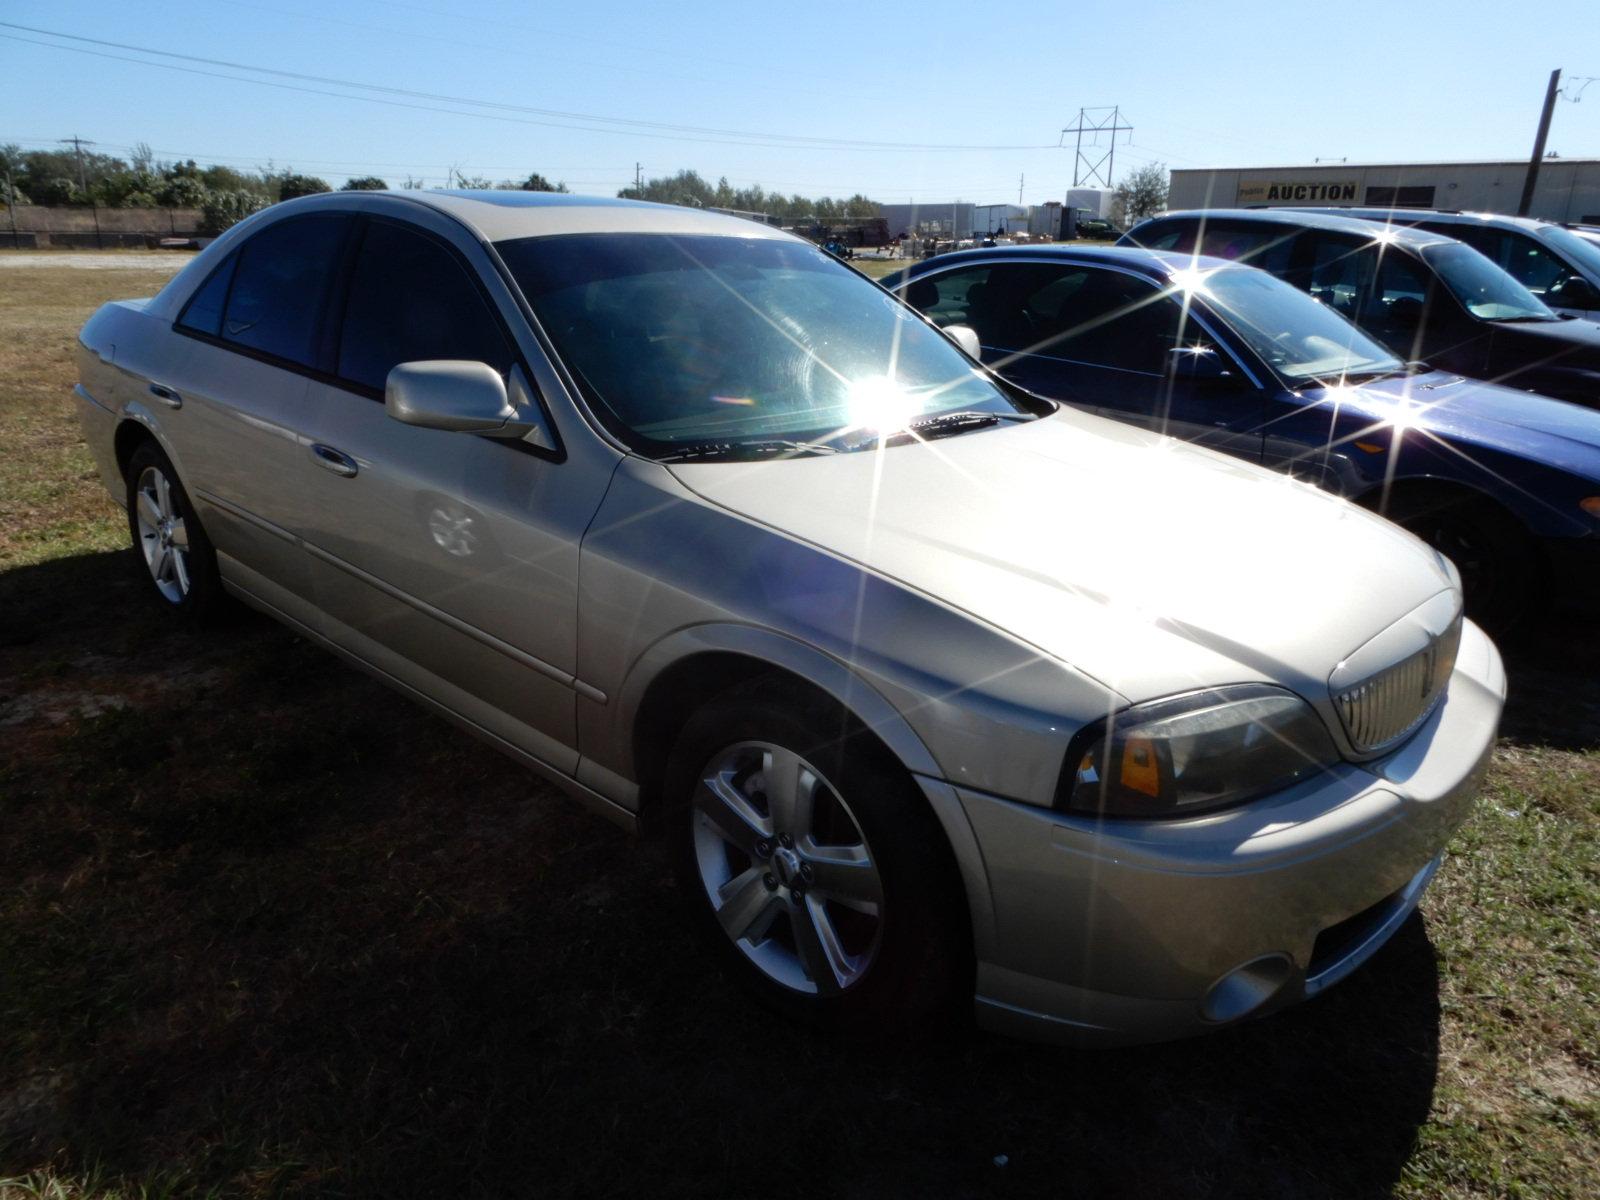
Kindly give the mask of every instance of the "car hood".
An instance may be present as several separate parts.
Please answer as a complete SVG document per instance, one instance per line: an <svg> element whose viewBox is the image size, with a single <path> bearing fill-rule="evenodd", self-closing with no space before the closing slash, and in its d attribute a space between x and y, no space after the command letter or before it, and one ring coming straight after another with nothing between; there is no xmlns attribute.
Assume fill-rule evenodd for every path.
<svg viewBox="0 0 1600 1200"><path fill-rule="evenodd" d="M1313 700L1326 700L1328 675L1346 655L1430 598L1454 586L1446 560L1412 536L1365 511L1288 477L1101 418L1063 409L1043 419L929 442L764 463L674 463L672 474L706 500L877 571L997 627L1093 677L1131 701L1227 682L1275 681Z"/></svg>
<svg viewBox="0 0 1600 1200"><path fill-rule="evenodd" d="M1388 379L1343 389L1338 398L1341 407L1353 408L1385 422L1402 412L1407 425L1514 453L1600 480L1600 411L1520 390L1472 380L1442 372L1431 372L1413 377ZM1331 404L1333 397L1326 389L1315 394Z"/></svg>
<svg viewBox="0 0 1600 1200"><path fill-rule="evenodd" d="M1526 346L1540 349L1564 366L1600 367L1600 323L1584 319L1564 319L1555 321L1490 322L1497 336L1514 337Z"/></svg>

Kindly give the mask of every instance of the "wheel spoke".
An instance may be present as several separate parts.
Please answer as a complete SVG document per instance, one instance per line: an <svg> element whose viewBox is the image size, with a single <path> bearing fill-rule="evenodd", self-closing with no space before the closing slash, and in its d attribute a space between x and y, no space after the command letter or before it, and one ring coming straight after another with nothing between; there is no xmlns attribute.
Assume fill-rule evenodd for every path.
<svg viewBox="0 0 1600 1200"><path fill-rule="evenodd" d="M806 852L806 861L813 874L810 891L862 912L875 914L879 911L883 900L881 880L863 847L829 847L824 850Z"/></svg>
<svg viewBox="0 0 1600 1200"><path fill-rule="evenodd" d="M175 547L169 551L176 579L180 592L186 595L190 587L190 580L187 567L187 554Z"/></svg>
<svg viewBox="0 0 1600 1200"><path fill-rule="evenodd" d="M809 766L795 754L778 747L773 747L766 753L764 772L768 806L777 829L799 841L810 835L814 797L819 781Z"/></svg>
<svg viewBox="0 0 1600 1200"><path fill-rule="evenodd" d="M755 942L764 934L770 921L772 907L775 902L774 895L765 885L763 870L753 867L730 881L721 889L721 901L716 912L717 919L728 936L735 941L745 938Z"/></svg>
<svg viewBox="0 0 1600 1200"><path fill-rule="evenodd" d="M172 517L173 513L169 483L163 472L157 471L154 477L156 496L160 516L164 519Z"/></svg>
<svg viewBox="0 0 1600 1200"><path fill-rule="evenodd" d="M173 522L170 533L170 540L172 545L183 550L187 550L189 545L185 522L180 518Z"/></svg>
<svg viewBox="0 0 1600 1200"><path fill-rule="evenodd" d="M790 911L797 951L804 969L820 994L826 995L840 991L852 974L851 966L830 920L819 902L809 897L796 909Z"/></svg>
<svg viewBox="0 0 1600 1200"><path fill-rule="evenodd" d="M159 582L169 582L172 570L173 555L170 548L162 547L153 570L154 578Z"/></svg>
<svg viewBox="0 0 1600 1200"><path fill-rule="evenodd" d="M729 771L719 771L703 780L696 796L696 808L712 825L721 837L753 859L757 857L756 840L771 835L770 822L761 816L734 784Z"/></svg>
<svg viewBox="0 0 1600 1200"><path fill-rule="evenodd" d="M148 490L138 490L136 497L136 506L139 519L152 530L158 527L162 519L154 496Z"/></svg>

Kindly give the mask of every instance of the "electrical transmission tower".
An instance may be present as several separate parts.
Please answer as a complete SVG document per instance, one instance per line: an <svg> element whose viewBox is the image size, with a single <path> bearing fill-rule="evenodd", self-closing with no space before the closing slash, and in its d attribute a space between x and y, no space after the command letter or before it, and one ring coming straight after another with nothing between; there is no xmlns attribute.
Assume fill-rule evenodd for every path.
<svg viewBox="0 0 1600 1200"><path fill-rule="evenodd" d="M1131 133L1134 127L1121 123L1120 106L1102 106L1093 108L1081 108L1076 125L1062 129L1060 145L1064 147L1066 134L1071 133L1076 135L1073 186L1094 186L1097 179L1100 185L1108 189L1114 187L1114 155L1117 133ZM1109 143L1102 147L1099 140L1102 134L1108 135ZM1084 139L1086 135L1090 138L1089 151L1085 153Z"/></svg>

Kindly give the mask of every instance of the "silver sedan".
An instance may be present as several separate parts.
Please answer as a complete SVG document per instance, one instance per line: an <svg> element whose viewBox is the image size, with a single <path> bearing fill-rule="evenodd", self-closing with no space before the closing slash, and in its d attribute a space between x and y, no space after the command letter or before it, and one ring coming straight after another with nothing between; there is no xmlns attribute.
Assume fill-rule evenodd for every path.
<svg viewBox="0 0 1600 1200"><path fill-rule="evenodd" d="M740 219L680 208L527 193L328 194L276 206L232 228L153 298L107 304L81 333L79 413L106 485L124 505L149 593L181 619L204 622L229 595L263 610L505 751L609 818L669 837L702 931L728 968L771 1003L817 1025L918 1029L975 1006L981 1024L1026 1036L1109 1043L1183 1036L1262 1014L1317 992L1363 963L1411 912L1469 805L1495 735L1506 684L1496 648L1462 615L1459 578L1449 561L1392 525L1289 478L1037 399L970 361L963 330L940 332L883 290L803 241Z"/></svg>

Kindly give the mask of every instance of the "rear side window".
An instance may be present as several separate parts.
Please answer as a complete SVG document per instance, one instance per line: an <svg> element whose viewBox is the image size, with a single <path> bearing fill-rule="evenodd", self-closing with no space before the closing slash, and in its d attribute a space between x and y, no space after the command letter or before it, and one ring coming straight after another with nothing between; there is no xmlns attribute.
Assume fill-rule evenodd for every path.
<svg viewBox="0 0 1600 1200"><path fill-rule="evenodd" d="M1148 374L1160 374L1168 352L1179 342L1182 312L1179 303L1160 295L1155 283L1115 271L1074 268L1042 290L1028 306L1033 318L1038 352L1085 363ZM1054 301L1054 312L1046 313L1045 297Z"/></svg>
<svg viewBox="0 0 1600 1200"><path fill-rule="evenodd" d="M340 340L337 373L342 379L381 391L390 370L402 362L437 359L483 361L504 375L515 357L496 315L465 266L446 247L427 236L376 219L368 225L354 264Z"/></svg>
<svg viewBox="0 0 1600 1200"><path fill-rule="evenodd" d="M1260 268L1280 276L1289 270L1292 249L1297 232L1294 228L1271 224L1245 224L1234 222L1217 222L1206 225L1199 252L1203 255L1224 258Z"/></svg>
<svg viewBox="0 0 1600 1200"><path fill-rule="evenodd" d="M178 323L182 327L213 336L220 334L224 308L238 255L233 253L210 276L191 298L179 318Z"/></svg>
<svg viewBox="0 0 1600 1200"><path fill-rule="evenodd" d="M303 366L317 365L317 331L349 218L334 214L320 214L280 221L249 239L238 253L221 326L222 339Z"/></svg>

